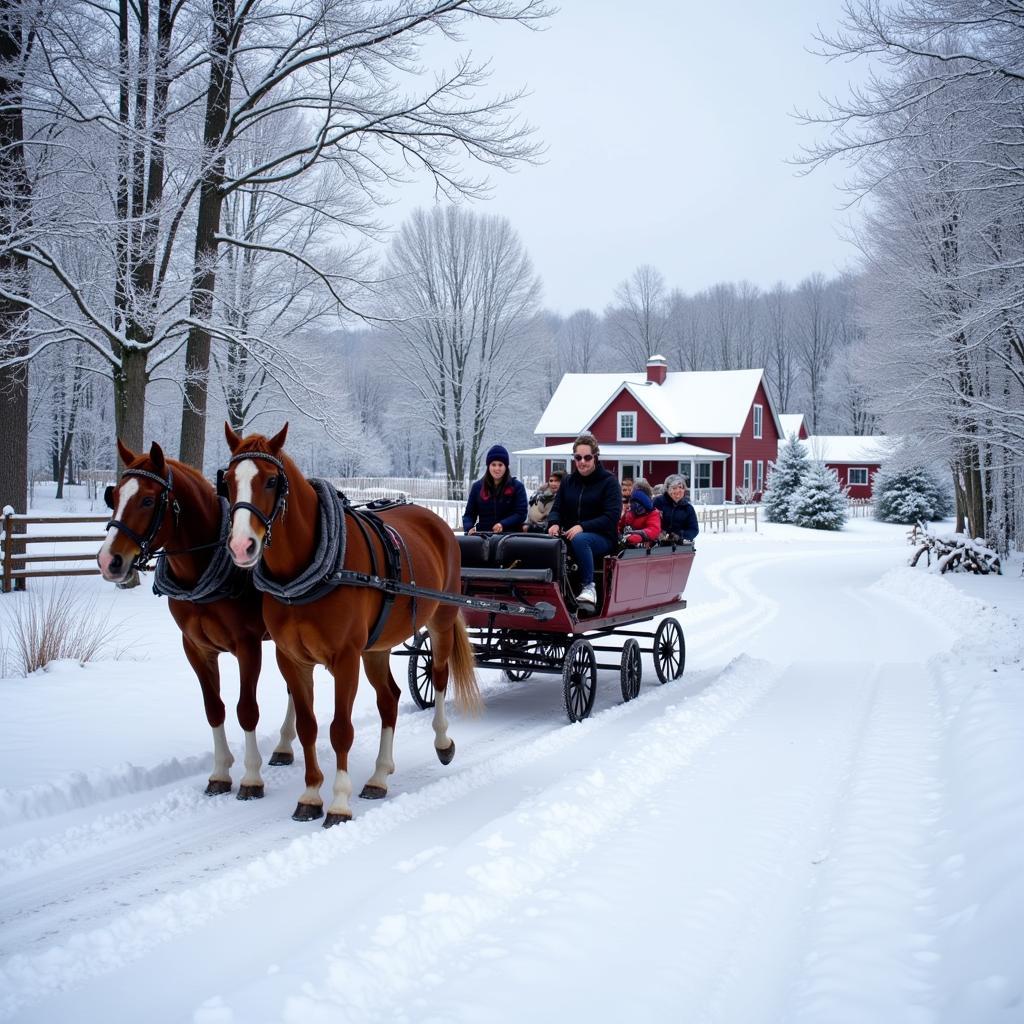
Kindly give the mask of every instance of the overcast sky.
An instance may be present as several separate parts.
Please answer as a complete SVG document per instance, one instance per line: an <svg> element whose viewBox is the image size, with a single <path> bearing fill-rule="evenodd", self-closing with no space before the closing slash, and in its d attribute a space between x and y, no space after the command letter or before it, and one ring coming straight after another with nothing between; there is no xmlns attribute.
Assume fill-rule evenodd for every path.
<svg viewBox="0 0 1024 1024"><path fill-rule="evenodd" d="M544 306L566 314L584 306L600 312L612 299L615 287L643 262L657 267L671 286L690 294L720 281L748 280L766 289L778 281L793 285L816 270L831 276L854 263L857 254L843 236L854 213L843 209L848 197L837 189L844 169L827 167L802 178L787 161L816 136L792 118L793 109L822 108L818 93L843 93L859 68L828 63L808 52L817 26L833 28L841 12L840 0L786 0L773 4L743 0L723 4L676 0L566 0L542 33L505 25L475 31L460 48L480 57L493 56L495 89L530 88L521 108L548 149L543 164L492 175L493 197L475 207L511 219L544 282ZM395 225L416 205L433 202L428 190L412 188L384 216Z"/></svg>

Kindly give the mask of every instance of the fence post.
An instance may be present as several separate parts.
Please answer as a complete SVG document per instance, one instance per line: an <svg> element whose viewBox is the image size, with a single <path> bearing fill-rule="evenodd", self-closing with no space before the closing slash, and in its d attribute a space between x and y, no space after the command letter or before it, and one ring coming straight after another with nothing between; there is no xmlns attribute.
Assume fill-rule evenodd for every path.
<svg viewBox="0 0 1024 1024"><path fill-rule="evenodd" d="M13 549L13 511L10 506L6 506L3 513L4 530L3 549L3 574L2 593L10 593L12 589Z"/></svg>

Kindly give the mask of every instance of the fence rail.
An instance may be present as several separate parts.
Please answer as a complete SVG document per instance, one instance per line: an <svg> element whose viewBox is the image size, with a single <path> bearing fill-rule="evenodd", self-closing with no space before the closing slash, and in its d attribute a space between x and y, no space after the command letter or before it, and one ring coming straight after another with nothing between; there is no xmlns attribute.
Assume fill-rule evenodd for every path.
<svg viewBox="0 0 1024 1024"><path fill-rule="evenodd" d="M730 524L735 525L743 524L752 521L756 533L758 526L758 504L747 505L712 507L700 505L695 507L698 519L702 529L714 532L724 532L728 530Z"/></svg>
<svg viewBox="0 0 1024 1024"><path fill-rule="evenodd" d="M85 543L99 545L105 537L105 530L94 533L34 533L27 531L30 526L58 524L75 527L106 523L109 516L36 516L8 514L3 517L2 556L2 593L9 593L16 587L23 588L25 579L35 578L73 576L98 574L99 570L95 563L96 549L86 552L51 552L36 554L26 549L31 545ZM94 562L90 568L73 568L67 567L40 569L37 565L83 562Z"/></svg>

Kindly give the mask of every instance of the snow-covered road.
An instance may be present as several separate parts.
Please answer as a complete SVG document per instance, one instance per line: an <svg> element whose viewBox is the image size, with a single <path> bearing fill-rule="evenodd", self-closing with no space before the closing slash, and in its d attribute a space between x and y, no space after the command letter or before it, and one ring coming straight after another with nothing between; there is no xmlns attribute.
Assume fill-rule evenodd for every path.
<svg viewBox="0 0 1024 1024"><path fill-rule="evenodd" d="M138 623L167 632L154 653L163 676L160 693L117 688L156 665L61 666L51 679L2 681L20 736L0 763L10 784L0 802L0 1016L23 1021L269 1022L594 1020L765 1021L964 1021L1024 1019L1020 861L1024 803L1024 702L1017 626L1021 585L1006 577L991 593L1007 600L1000 611L934 577L904 569L900 530L860 521L832 539L789 528L703 539L686 597L687 672L680 681L661 688L647 659L640 698L622 705L617 673L601 673L594 715L573 727L564 723L560 682L548 676L514 684L484 673L487 711L477 720L454 716L455 762L443 768L433 754L430 716L402 703L392 789L385 802L356 801L356 821L331 830L291 821L302 767L265 769L267 797L253 803L201 795L210 763L199 698L160 603L136 592L120 595ZM376 710L365 694L357 706L354 779L371 775L377 742ZM123 723L149 734L150 759L122 765L117 704L126 702ZM265 753L282 706L279 678L267 667L261 696ZM60 690L63 705L49 721L45 706Z"/></svg>

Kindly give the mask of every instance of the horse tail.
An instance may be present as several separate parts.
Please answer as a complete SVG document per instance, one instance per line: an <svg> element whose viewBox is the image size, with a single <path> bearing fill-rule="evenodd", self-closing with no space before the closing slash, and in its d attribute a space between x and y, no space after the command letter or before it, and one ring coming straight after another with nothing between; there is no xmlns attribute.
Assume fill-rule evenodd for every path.
<svg viewBox="0 0 1024 1024"><path fill-rule="evenodd" d="M481 713L484 707L475 672L475 658L464 620L460 611L455 620L453 626L453 643L449 663L450 673L455 701L460 709L474 715Z"/></svg>

